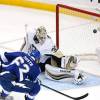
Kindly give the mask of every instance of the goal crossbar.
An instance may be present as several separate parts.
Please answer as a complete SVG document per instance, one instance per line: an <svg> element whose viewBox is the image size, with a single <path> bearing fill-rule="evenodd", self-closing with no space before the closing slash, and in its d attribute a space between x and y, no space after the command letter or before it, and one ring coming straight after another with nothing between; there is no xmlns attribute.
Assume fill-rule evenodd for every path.
<svg viewBox="0 0 100 100"><path fill-rule="evenodd" d="M56 45L58 49L59 47L59 13L67 14L68 15L80 17L84 19L87 19L95 21L100 22L100 14L98 14L94 12L87 11L82 9L77 8L66 5L61 4L57 4L56 7ZM66 8L66 12L65 10ZM61 9L60 10L60 8L61 8Z"/></svg>

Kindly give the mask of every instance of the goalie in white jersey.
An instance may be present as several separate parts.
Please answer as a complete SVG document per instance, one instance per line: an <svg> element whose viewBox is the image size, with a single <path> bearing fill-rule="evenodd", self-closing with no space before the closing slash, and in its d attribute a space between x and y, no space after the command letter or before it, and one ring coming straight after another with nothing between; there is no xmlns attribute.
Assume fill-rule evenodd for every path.
<svg viewBox="0 0 100 100"><path fill-rule="evenodd" d="M59 77L58 76L62 74L63 74L63 77L65 77L65 73L68 75L67 76L66 78L73 78L75 76L73 72L75 71L72 72L72 70L74 70L77 65L77 58L73 56L65 56L58 50L60 49L57 49L52 40L50 36L47 35L47 32L45 27L41 26L36 29L36 32L33 33L27 32L27 25L26 27L26 33L27 33L25 38L24 39L24 43L21 48L21 51L28 52L30 52L35 49L39 51L41 55L40 62L39 62L41 69L42 73L43 72L45 71L46 75L46 77L52 79L56 80L60 80L63 78ZM59 68L60 69L63 70L63 69L67 71L66 72L64 71L64 73L60 72ZM83 75L80 74L80 71L78 74L79 76L79 73L82 77L81 76L81 80L83 80ZM70 72L70 75L67 74L69 74ZM54 67L55 65L55 69Z"/></svg>

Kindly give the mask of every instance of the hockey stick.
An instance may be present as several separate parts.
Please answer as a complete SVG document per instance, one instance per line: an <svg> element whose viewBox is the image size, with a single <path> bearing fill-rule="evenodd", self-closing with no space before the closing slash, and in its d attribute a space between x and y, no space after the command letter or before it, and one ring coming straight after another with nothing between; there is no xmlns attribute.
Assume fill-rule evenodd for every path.
<svg viewBox="0 0 100 100"><path fill-rule="evenodd" d="M41 87L42 86L49 89L62 95L71 99L76 100L80 100L86 98L88 95L88 93L85 94L79 97L73 97L63 93L59 91L49 87L41 83Z"/></svg>

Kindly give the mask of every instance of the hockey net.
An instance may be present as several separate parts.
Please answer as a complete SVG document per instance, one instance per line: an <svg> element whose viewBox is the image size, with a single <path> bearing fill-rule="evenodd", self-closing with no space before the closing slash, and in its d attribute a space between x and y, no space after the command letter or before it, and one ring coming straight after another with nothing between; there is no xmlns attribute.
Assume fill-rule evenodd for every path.
<svg viewBox="0 0 100 100"><path fill-rule="evenodd" d="M100 14L88 11L81 9L68 6L67 5L57 4L56 9L56 44L59 49L66 55L74 55L82 57L83 59L87 59L92 60L90 59L95 59L96 55L96 50L99 46L100 48Z"/></svg>

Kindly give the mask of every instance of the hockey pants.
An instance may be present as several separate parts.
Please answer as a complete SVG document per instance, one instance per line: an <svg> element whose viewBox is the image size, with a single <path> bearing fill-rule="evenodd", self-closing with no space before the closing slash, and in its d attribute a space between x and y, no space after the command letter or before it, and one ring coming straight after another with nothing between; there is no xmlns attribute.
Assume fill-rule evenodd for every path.
<svg viewBox="0 0 100 100"><path fill-rule="evenodd" d="M21 82L18 83L23 84L24 84L24 87L22 87L18 85L14 85L12 82L16 80L16 79L15 75L14 75L10 73L3 73L5 74L0 74L0 83L4 91L6 91L6 93L9 93L13 91L16 92L25 93L29 95L26 97L26 100L33 100L33 98L31 97L33 97L38 94L38 93L40 90L40 85L38 81L34 83L34 82L27 80L25 80Z"/></svg>

